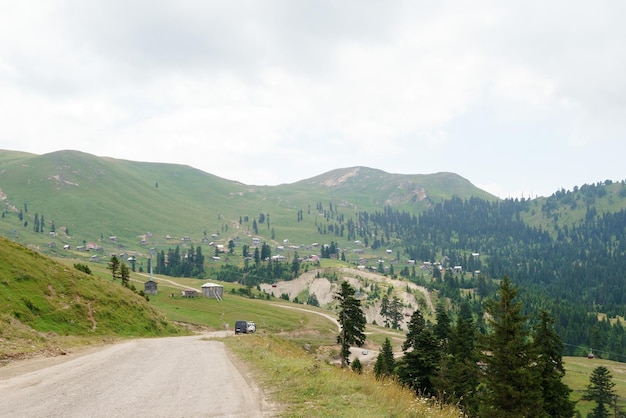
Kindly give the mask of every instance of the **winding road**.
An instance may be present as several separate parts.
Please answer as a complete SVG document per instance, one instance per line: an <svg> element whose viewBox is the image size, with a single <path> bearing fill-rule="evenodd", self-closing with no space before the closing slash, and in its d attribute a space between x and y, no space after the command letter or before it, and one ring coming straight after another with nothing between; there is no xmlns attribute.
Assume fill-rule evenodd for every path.
<svg viewBox="0 0 626 418"><path fill-rule="evenodd" d="M228 354L224 344L204 336L194 336L131 340L77 355L70 355L68 359L56 359L55 364L36 367L32 370L25 370L22 363L0 367L0 417L234 417L267 417L276 414L271 406Z"/></svg>

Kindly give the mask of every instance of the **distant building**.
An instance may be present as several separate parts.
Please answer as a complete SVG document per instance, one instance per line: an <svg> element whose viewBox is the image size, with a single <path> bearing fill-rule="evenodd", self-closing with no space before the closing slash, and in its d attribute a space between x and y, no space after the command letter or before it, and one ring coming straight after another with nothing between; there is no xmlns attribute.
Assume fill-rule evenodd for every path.
<svg viewBox="0 0 626 418"><path fill-rule="evenodd" d="M144 283L144 293L147 294L157 294L158 289L158 286L156 282L152 280L150 280Z"/></svg>
<svg viewBox="0 0 626 418"><path fill-rule="evenodd" d="M223 296L223 286L217 284L211 283L206 283L202 286L202 290L203 296L204 296L208 298L215 298L219 300L221 300Z"/></svg>
<svg viewBox="0 0 626 418"><path fill-rule="evenodd" d="M183 289L185 290L181 290L181 296L184 297L191 298L195 298L198 296L198 292L196 290L190 289Z"/></svg>

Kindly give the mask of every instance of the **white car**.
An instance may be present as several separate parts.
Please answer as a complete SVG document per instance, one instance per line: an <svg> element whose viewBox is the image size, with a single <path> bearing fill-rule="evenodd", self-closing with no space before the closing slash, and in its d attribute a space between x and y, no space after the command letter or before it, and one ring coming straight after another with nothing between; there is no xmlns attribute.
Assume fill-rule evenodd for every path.
<svg viewBox="0 0 626 418"><path fill-rule="evenodd" d="M256 326L254 322L248 322L247 327L247 333L254 333L256 330Z"/></svg>

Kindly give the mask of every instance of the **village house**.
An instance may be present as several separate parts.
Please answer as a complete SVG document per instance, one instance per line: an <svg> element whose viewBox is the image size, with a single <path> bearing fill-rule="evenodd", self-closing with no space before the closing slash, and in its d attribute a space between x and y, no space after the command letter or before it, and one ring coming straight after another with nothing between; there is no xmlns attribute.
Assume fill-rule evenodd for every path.
<svg viewBox="0 0 626 418"><path fill-rule="evenodd" d="M158 288L158 286L156 282L151 279L144 283L144 293L147 294L153 294L153 295L157 294Z"/></svg>
<svg viewBox="0 0 626 418"><path fill-rule="evenodd" d="M214 298L220 300L222 299L223 295L223 286L213 283L205 283L202 287L202 295L208 298Z"/></svg>

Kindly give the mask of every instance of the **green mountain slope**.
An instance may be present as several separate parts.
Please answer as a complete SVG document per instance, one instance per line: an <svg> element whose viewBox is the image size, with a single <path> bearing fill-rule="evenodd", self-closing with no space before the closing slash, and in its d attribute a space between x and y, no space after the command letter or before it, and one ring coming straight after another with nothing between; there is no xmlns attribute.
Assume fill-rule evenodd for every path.
<svg viewBox="0 0 626 418"><path fill-rule="evenodd" d="M181 333L178 329L159 314L144 298L108 279L95 277L58 263L43 255L0 237L0 341L0 360L23 352L24 342L34 351L47 347L55 336L155 336Z"/></svg>
<svg viewBox="0 0 626 418"><path fill-rule="evenodd" d="M303 244L320 240L317 228L318 215L317 204L340 208L346 216L353 216L356 210L379 211L386 205L417 213L444 199L455 195L465 198L473 196L493 200L497 199L455 174L443 173L428 175L398 175L362 167L339 169L301 182L276 186L249 186L214 176L188 166L137 162L98 157L75 151L62 151L39 155L0 150L0 196L4 213L0 225L0 234L60 256L63 245L79 246L93 242L113 253L120 248L146 252L139 244L144 239L148 246L173 246L185 236L197 243L215 233L225 239L245 235L260 235L264 240L279 242L285 239L295 239ZM34 233L35 215L44 216L43 232ZM269 218L254 232L253 223L262 214ZM307 213L306 219L297 222L298 211ZM54 222L55 240L49 237ZM115 237L116 246L111 246L110 237Z"/></svg>

